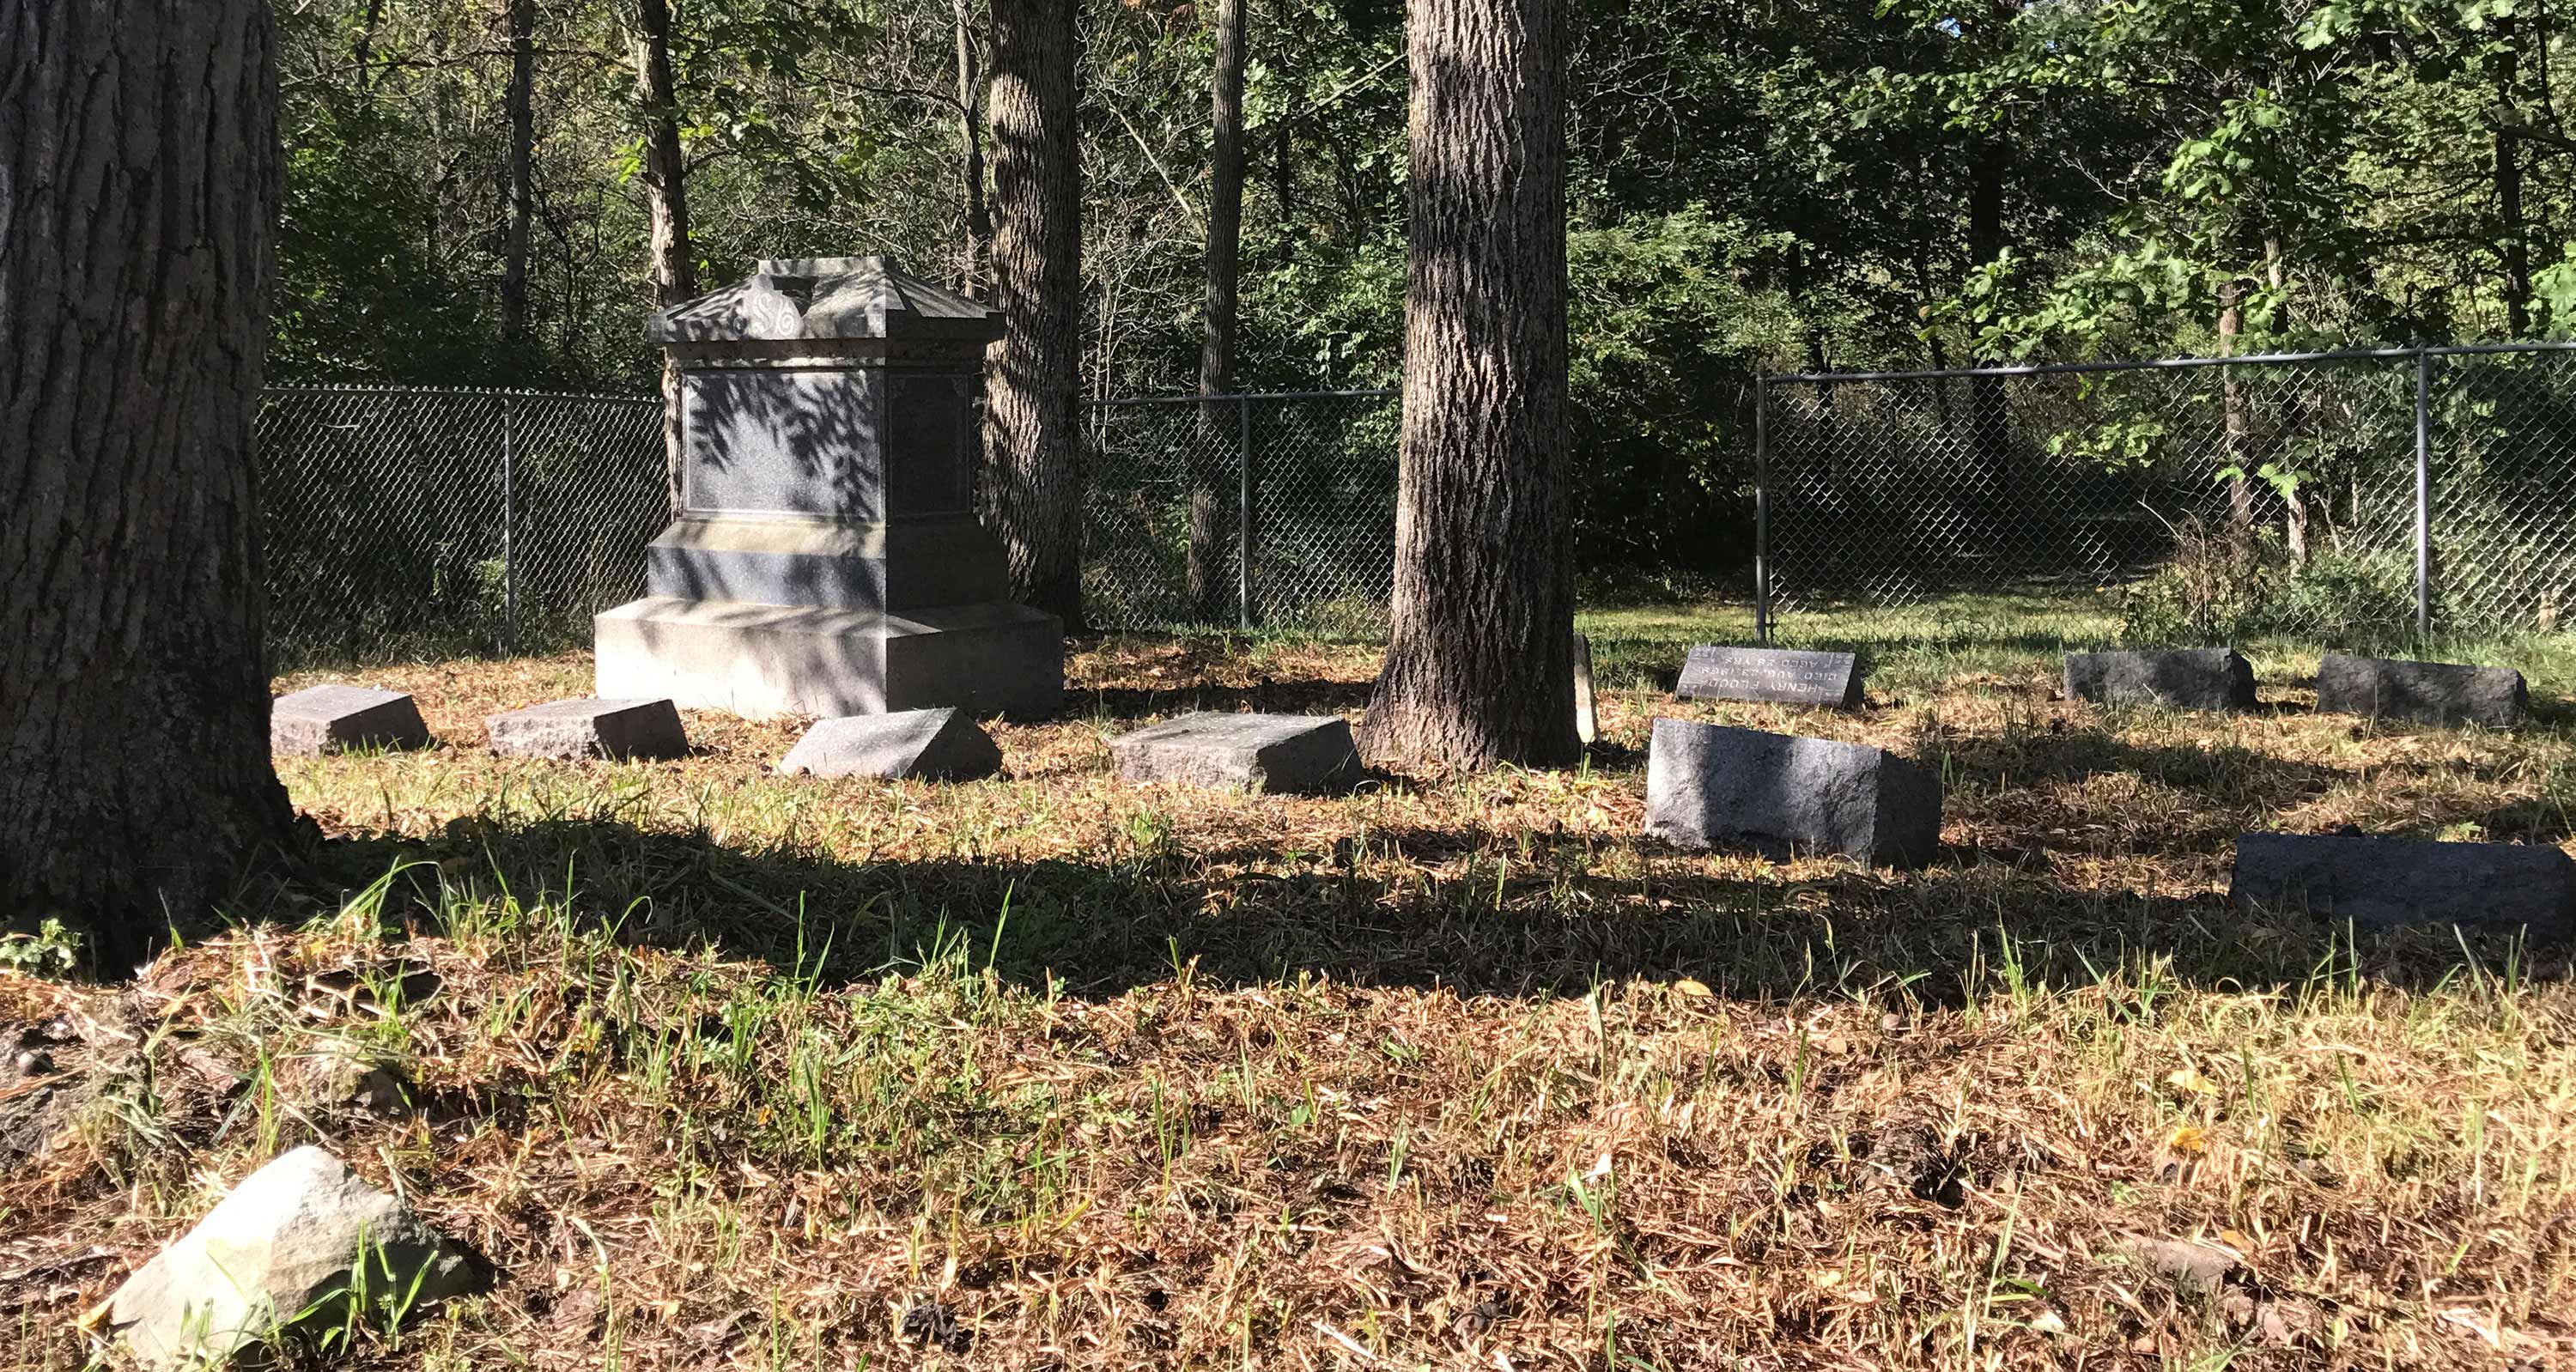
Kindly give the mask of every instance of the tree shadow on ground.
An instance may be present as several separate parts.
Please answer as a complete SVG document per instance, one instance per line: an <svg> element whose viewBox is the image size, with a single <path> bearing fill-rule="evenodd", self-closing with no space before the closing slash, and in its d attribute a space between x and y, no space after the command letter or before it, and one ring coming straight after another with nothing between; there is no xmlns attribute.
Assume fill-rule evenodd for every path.
<svg viewBox="0 0 2576 1372"><path fill-rule="evenodd" d="M2128 890L2074 888L2031 866L1981 861L1903 873L1822 864L1721 875L1697 857L1577 835L1395 829L1312 853L1257 846L1199 853L1149 843L1080 860L844 862L806 849L741 850L701 834L656 832L611 819L555 819L519 824L464 819L430 839L356 838L327 844L320 875L355 890L408 863L389 883L383 918L438 933L443 889L489 902L504 883L521 907L553 903L631 943L760 960L835 984L860 983L958 948L1007 980L1099 997L1188 975L1199 984L1252 987L1310 975L1352 984L1447 988L1466 996L1580 995L1604 980L1691 978L1745 1001L1902 995L1933 1006L1964 1003L2007 965L2028 981L2069 988L2151 962L2166 982L2246 990L2309 985L2323 967L2409 986L2430 986L2456 969L2464 946L2447 928L2367 935L2356 952L2342 930L2290 912L2235 911L2216 895L2179 899ZM2502 961L2503 936L2470 935L2467 948Z"/></svg>

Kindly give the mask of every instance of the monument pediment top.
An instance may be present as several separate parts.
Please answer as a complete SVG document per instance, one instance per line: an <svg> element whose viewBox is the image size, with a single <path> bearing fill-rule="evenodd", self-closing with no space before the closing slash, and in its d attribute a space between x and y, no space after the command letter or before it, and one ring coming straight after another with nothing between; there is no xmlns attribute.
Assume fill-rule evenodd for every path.
<svg viewBox="0 0 2576 1372"><path fill-rule="evenodd" d="M666 344L755 341L913 338L982 342L1001 336L1000 314L962 294L904 272L887 256L764 259L752 278L667 308L649 317L647 339Z"/></svg>

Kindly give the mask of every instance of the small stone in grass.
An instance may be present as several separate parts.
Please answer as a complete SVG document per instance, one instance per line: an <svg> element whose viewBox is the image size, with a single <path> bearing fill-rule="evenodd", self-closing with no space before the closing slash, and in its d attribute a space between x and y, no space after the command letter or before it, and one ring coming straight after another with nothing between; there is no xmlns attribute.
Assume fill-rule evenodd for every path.
<svg viewBox="0 0 2576 1372"><path fill-rule="evenodd" d="M2064 696L2102 703L2159 704L2174 708L2206 710L2245 710L2258 704L2253 671L2246 659L2227 647L2152 651L2122 650L2065 654L2063 665Z"/></svg>
<svg viewBox="0 0 2576 1372"><path fill-rule="evenodd" d="M611 700L583 698L551 702L486 718L490 748L495 754L569 760L600 758L615 760L676 758L686 756L689 747L676 709L669 699Z"/></svg>
<svg viewBox="0 0 2576 1372"><path fill-rule="evenodd" d="M900 1323L900 1334L917 1344L934 1345L952 1354L963 1354L971 1348L973 1333L961 1326L952 1310L939 1302L921 1302L908 1309Z"/></svg>
<svg viewBox="0 0 2576 1372"><path fill-rule="evenodd" d="M271 720L272 753L281 756L311 756L360 748L413 749L428 747L432 739L410 694L345 684L327 684L306 688L273 701Z"/></svg>
<svg viewBox="0 0 2576 1372"><path fill-rule="evenodd" d="M808 774L826 778L856 776L890 779L976 780L998 772L1002 755L986 732L958 709L948 707L820 720L795 744L776 769L783 775Z"/></svg>
<svg viewBox="0 0 2576 1372"><path fill-rule="evenodd" d="M1130 781L1169 781L1214 788L1278 792L1325 793L1352 789L1364 775L1348 723L1339 717L1203 712L1184 716L1113 739L1110 746L1120 775Z"/></svg>
<svg viewBox="0 0 2576 1372"><path fill-rule="evenodd" d="M2322 658L2317 680L2319 711L2401 719L2438 725L2473 723L2493 728L2514 728L2528 722L2530 711L2528 688L2521 673L2509 668L2374 658L2327 652Z"/></svg>

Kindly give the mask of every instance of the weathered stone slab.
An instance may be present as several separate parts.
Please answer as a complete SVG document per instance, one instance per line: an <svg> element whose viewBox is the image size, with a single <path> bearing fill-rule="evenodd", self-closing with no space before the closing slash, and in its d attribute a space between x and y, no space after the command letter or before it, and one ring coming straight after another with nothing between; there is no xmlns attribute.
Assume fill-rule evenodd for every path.
<svg viewBox="0 0 2576 1372"><path fill-rule="evenodd" d="M484 1279L463 1251L429 1228L402 1201L367 1184L325 1150L307 1145L287 1153L250 1175L189 1232L151 1259L82 1322L103 1336L121 1340L144 1367L162 1369L215 1364L295 1323L339 1326L362 1296L364 1317L380 1317L386 1300L407 1313L436 1301L480 1289ZM353 1290L352 1275L364 1259L365 1290Z"/></svg>
<svg viewBox="0 0 2576 1372"><path fill-rule="evenodd" d="M1691 648L1674 693L1683 699L1722 699L1859 708L1862 702L1862 676L1855 653L1703 645Z"/></svg>
<svg viewBox="0 0 2576 1372"><path fill-rule="evenodd" d="M432 740L412 697L407 693L350 685L328 684L306 688L273 701L271 725L272 753L283 756L315 756L325 752L371 747L410 749L428 747Z"/></svg>
<svg viewBox="0 0 2576 1372"><path fill-rule="evenodd" d="M999 770L1001 755L997 745L973 720L952 707L818 720L778 764L781 775L799 775L964 781L989 777Z"/></svg>
<svg viewBox="0 0 2576 1372"><path fill-rule="evenodd" d="M2496 728L2515 728L2529 721L2530 707L2526 679L2514 669L2406 660L2381 659L2328 652L2321 660L2317 686L2319 711L2396 718L2442 725L2473 723Z"/></svg>
<svg viewBox="0 0 2576 1372"><path fill-rule="evenodd" d="M1937 773L1875 747L1665 718L1654 721L1649 753L1646 834L1679 846L1701 849L1736 843L1842 853L1879 865L1917 865L1930 859L1938 847L1942 790Z"/></svg>
<svg viewBox="0 0 2576 1372"><path fill-rule="evenodd" d="M1591 652L1588 636L1577 632L1573 637L1574 689L1577 737L1586 747L1596 742L1598 734L1598 719L1594 689Z"/></svg>
<svg viewBox="0 0 2576 1372"><path fill-rule="evenodd" d="M604 699L582 698L551 702L486 718L490 749L497 754L569 760L600 758L619 760L680 758L689 750L681 721L669 699Z"/></svg>
<svg viewBox="0 0 2576 1372"><path fill-rule="evenodd" d="M1349 790L1365 775L1347 722L1337 717L1202 712L1187 715L1114 739L1110 745L1121 777L1135 781L1169 781L1207 787L1264 791L1322 793Z"/></svg>
<svg viewBox="0 0 2576 1372"><path fill-rule="evenodd" d="M2371 926L2444 923L2471 926L2528 927L2535 935L2564 939L2571 931L2571 912L2576 912L2576 863L2555 846L2423 841L2370 836L2245 833L2238 838L2231 888L2232 900L2246 904L2305 910L2329 919Z"/></svg>
<svg viewBox="0 0 2576 1372"><path fill-rule="evenodd" d="M2188 709L2215 710L2247 710L2257 705L2251 664L2230 648L2215 647L2185 650L2123 650L2065 654L2063 672L2065 696L2102 703L2150 703Z"/></svg>

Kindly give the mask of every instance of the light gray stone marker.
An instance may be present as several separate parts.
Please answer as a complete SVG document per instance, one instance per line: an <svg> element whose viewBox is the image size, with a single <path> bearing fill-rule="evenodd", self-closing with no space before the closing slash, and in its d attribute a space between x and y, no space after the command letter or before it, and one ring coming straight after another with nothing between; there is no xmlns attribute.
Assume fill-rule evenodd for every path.
<svg viewBox="0 0 2576 1372"><path fill-rule="evenodd" d="M953 707L820 720L808 730L777 767L782 775L968 781L990 776L999 770L1002 754L982 727Z"/></svg>
<svg viewBox="0 0 2576 1372"><path fill-rule="evenodd" d="M278 699L272 703L271 736L273 753L282 756L316 756L325 752L367 747L410 749L428 747L432 739L410 694L360 686L329 684L310 687Z"/></svg>
<svg viewBox="0 0 2576 1372"><path fill-rule="evenodd" d="M1942 791L1937 773L1870 746L1663 718L1654 721L1649 755L1645 833L1687 849L1703 849L1738 843L1841 853L1878 865L1920 865L1938 848Z"/></svg>
<svg viewBox="0 0 2576 1372"><path fill-rule="evenodd" d="M568 760L599 758L615 760L676 758L686 756L688 746L680 717L670 699L606 700L583 698L551 702L486 718L490 750L497 754Z"/></svg>
<svg viewBox="0 0 2576 1372"><path fill-rule="evenodd" d="M2493 843L2456 843L2368 836L2247 833L2238 837L2230 897L2242 904L2307 911L2325 918L2368 926L2445 923L2469 926L2527 927L2537 936L2561 940L2569 935L2576 910L2576 863L2555 846Z"/></svg>
<svg viewBox="0 0 2576 1372"><path fill-rule="evenodd" d="M2515 728L2529 721L2529 693L2523 675L2514 669L2364 657L2328 652L2321 660L2317 683L2319 711L2403 719L2440 725L2474 723L2495 728Z"/></svg>
<svg viewBox="0 0 2576 1372"><path fill-rule="evenodd" d="M1168 781L1208 787L1260 791L1323 793L1350 790L1365 775L1348 723L1339 717L1202 712L1187 715L1111 740L1111 748L1120 776L1133 781Z"/></svg>
<svg viewBox="0 0 2576 1372"><path fill-rule="evenodd" d="M2065 697L2104 703L2160 704L2178 708L2208 710L2243 710L2257 705L2251 664L2229 647L2184 650L2120 650L2065 654L2062 672Z"/></svg>
<svg viewBox="0 0 2576 1372"><path fill-rule="evenodd" d="M1573 635L1574 684L1576 732L1580 742L1588 746L1596 742L1598 734L1598 718L1594 686L1591 650L1587 635L1578 632Z"/></svg>
<svg viewBox="0 0 2576 1372"><path fill-rule="evenodd" d="M1701 645L1690 649L1674 692L1682 699L1723 699L1828 706L1857 710L1862 704L1862 677L1855 653Z"/></svg>
<svg viewBox="0 0 2576 1372"><path fill-rule="evenodd" d="M214 1364L300 1320L333 1327L348 1317L351 1273L363 1258L376 1291L408 1299L415 1308L482 1288L482 1277L462 1251L431 1229L397 1198L372 1187L320 1147L297 1147L250 1175L189 1232L141 1266L94 1314L100 1334L122 1340L142 1365L158 1370Z"/></svg>

